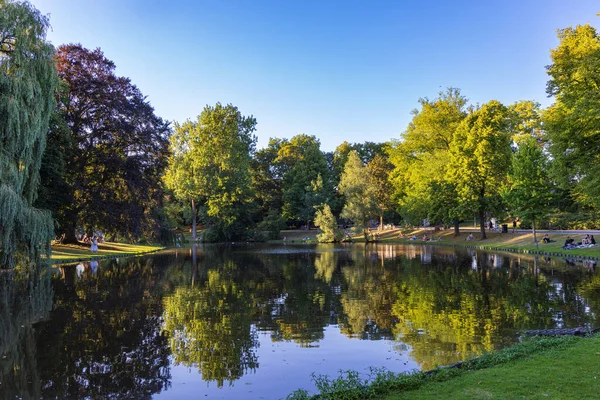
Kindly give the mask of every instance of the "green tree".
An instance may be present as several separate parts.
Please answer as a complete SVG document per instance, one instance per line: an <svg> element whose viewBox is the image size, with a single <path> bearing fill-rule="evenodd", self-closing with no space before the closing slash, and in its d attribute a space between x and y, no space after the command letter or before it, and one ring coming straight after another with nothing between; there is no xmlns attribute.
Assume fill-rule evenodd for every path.
<svg viewBox="0 0 600 400"><path fill-rule="evenodd" d="M318 242L323 243L330 243L337 242L342 239L342 234L338 228L336 219L333 214L329 205L324 203L317 211L315 217L315 225L320 228L321 232L317 236Z"/></svg>
<svg viewBox="0 0 600 400"><path fill-rule="evenodd" d="M281 145L276 162L283 163L283 216L289 220L301 220L306 222L308 228L315 212L314 206L321 203L323 199L329 199L331 190L328 185L329 181L329 173L325 157L320 148L320 142L316 137L303 134L295 136L288 141L284 140Z"/></svg>
<svg viewBox="0 0 600 400"><path fill-rule="evenodd" d="M546 68L550 78L547 84L547 94L555 97L555 103L544 112L544 125L550 144L549 149L553 159L553 167L555 178L562 187L571 191L571 194L579 206L600 208L600 161L597 156L600 152L600 96L598 95L600 86L600 35L591 25L584 25L558 30L559 46L551 51L552 64Z"/></svg>
<svg viewBox="0 0 600 400"><path fill-rule="evenodd" d="M376 189L369 170L362 162L356 151L351 151L347 162L341 177L339 189L346 199L346 203L342 211L341 216L350 220L362 228L365 240L369 239L367 229L370 218L378 215L378 208L376 198Z"/></svg>
<svg viewBox="0 0 600 400"><path fill-rule="evenodd" d="M438 98L431 100L424 98L419 100L422 109L413 111L414 116L400 142L395 142L388 151L390 162L395 166L390 174L390 180L394 190L394 196L405 219L410 220L419 220L426 218L433 222L454 223L455 235L459 234L459 217L462 211L456 193L455 184L446 177L446 170L448 169L450 148L457 128L467 115L467 99L455 88L450 88L438 94Z"/></svg>
<svg viewBox="0 0 600 400"><path fill-rule="evenodd" d="M46 40L48 21L40 12L28 3L0 0L0 267L13 267L19 259L37 260L42 252L50 253L50 241L53 235L53 222L49 212L37 209L32 206L36 199L40 180L39 171L46 142L49 120L55 106L54 91L58 82L52 60L54 49Z"/></svg>
<svg viewBox="0 0 600 400"><path fill-rule="evenodd" d="M34 205L39 208L50 210L55 221L55 225L58 231L69 224L65 205L69 204L72 200L71 186L69 180L69 161L72 157L73 146L71 132L58 110L55 110L51 117L47 138L47 143L46 148L43 154L40 171L40 180L39 195Z"/></svg>
<svg viewBox="0 0 600 400"><path fill-rule="evenodd" d="M392 208L392 199L393 189L389 177L391 171L393 166L389 161L387 157L381 154L376 154L371 161L367 164L374 187L374 194L377 206L380 223L379 226L379 230L383 230L383 219L386 211Z"/></svg>
<svg viewBox="0 0 600 400"><path fill-rule="evenodd" d="M288 168L278 157L279 152L285 140L277 138L271 138L266 148L257 150L254 154L251 161L250 167L252 179L252 186L254 194L257 200L261 216L265 215L272 209L281 212L283 205L283 185L284 175Z"/></svg>
<svg viewBox="0 0 600 400"><path fill-rule="evenodd" d="M537 242L536 231L536 223L544 214L548 207L551 198L552 186L547 173L547 158L534 137L530 137L526 139L523 139L517 151L512 158L512 167L508 177L508 184L505 196L507 203L515 210L517 214L531 221L532 223L534 242Z"/></svg>
<svg viewBox="0 0 600 400"><path fill-rule="evenodd" d="M234 105L223 106L219 102L214 107L206 106L196 121L188 121L180 125L176 123L174 135L170 138L172 154L164 180L168 188L174 191L176 196L190 202L193 210L193 236L196 237L196 201L206 207L206 213L212 225L217 228L216 239L230 239L234 233L234 223L244 216L244 205L250 201L250 166L251 154L254 149L256 138L253 134L256 126L256 119L251 116L245 118Z"/></svg>
<svg viewBox="0 0 600 400"><path fill-rule="evenodd" d="M477 213L480 222L481 238L486 240L485 223L486 212L497 210L500 204L500 190L505 183L512 156L509 114L508 109L498 101L493 100L485 104L480 108L470 113L461 123L455 132L453 140L450 145L450 163L447 176L452 183L456 185L458 198L464 208Z"/></svg>

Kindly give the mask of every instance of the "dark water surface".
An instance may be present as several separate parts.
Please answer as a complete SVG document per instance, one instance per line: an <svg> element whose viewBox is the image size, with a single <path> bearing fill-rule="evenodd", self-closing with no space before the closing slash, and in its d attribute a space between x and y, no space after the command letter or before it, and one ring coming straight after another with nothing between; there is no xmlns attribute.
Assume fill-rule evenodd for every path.
<svg viewBox="0 0 600 400"><path fill-rule="evenodd" d="M461 249L409 245L289 246L232 246L199 247L195 256L189 248L141 258L102 261L50 269L38 274L0 273L0 398L169 398L280 399L299 387L314 391L311 373L337 376L338 371L352 369L366 375L369 367L384 367L395 372L434 368L515 343L523 330L600 325L600 274L591 263L570 264L560 259L527 258Z"/></svg>

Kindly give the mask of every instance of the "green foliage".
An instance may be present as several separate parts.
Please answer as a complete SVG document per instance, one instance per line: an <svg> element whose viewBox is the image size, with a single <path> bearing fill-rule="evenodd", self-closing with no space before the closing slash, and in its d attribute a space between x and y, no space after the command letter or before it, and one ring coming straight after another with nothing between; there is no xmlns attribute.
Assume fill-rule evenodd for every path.
<svg viewBox="0 0 600 400"><path fill-rule="evenodd" d="M308 225L314 217L315 210L314 206L326 201L331 195L331 188L329 184L329 173L325 157L320 148L320 142L314 136L298 135L288 141L283 139L280 147L276 161L284 165L283 186L283 217L289 220L305 221Z"/></svg>
<svg viewBox="0 0 600 400"><path fill-rule="evenodd" d="M281 216L278 210L274 209L271 209L266 216L256 227L256 231L263 232L266 240L255 240L257 241L276 240L280 238L280 231L285 228L285 220Z"/></svg>
<svg viewBox="0 0 600 400"><path fill-rule="evenodd" d="M500 189L505 183L511 160L511 139L508 109L497 101L490 101L468 115L457 128L450 146L450 162L447 173L447 178L456 188L459 202L463 209L478 213L481 229L482 238L486 238L485 229L485 213L489 211L497 211L500 207Z"/></svg>
<svg viewBox="0 0 600 400"><path fill-rule="evenodd" d="M402 136L402 141L394 143L388 151L390 162L395 166L390 174L390 181L394 189L394 196L402 216L413 223L420 224L421 219L428 218L434 223L449 223L457 219L461 212L456 191L456 185L446 175L450 159L449 152L457 128L467 115L466 110L467 99L456 88L450 88L445 92L440 92L436 100L420 99L421 109L413 111L414 116L407 129Z"/></svg>
<svg viewBox="0 0 600 400"><path fill-rule="evenodd" d="M393 168L386 155L376 154L371 161L367 164L374 187L374 194L380 219L380 229L383 229L383 219L385 212L393 207L392 198L393 192L393 188L389 179L389 175Z"/></svg>
<svg viewBox="0 0 600 400"><path fill-rule="evenodd" d="M549 149L553 157L553 167L555 179L566 189L571 190L572 197L579 205L596 208L600 207L600 162L597 157L600 146L600 98L598 94L600 79L598 72L600 65L600 36L592 26L586 25L558 30L559 46L551 51L552 64L546 68L550 78L547 84L547 93L556 99L555 103L544 112L544 127L547 132L549 141Z"/></svg>
<svg viewBox="0 0 600 400"><path fill-rule="evenodd" d="M554 229L570 230L589 229L600 229L600 215L596 212L561 212L559 213L553 213L546 216L542 221L542 227L544 228L550 226Z"/></svg>
<svg viewBox="0 0 600 400"><path fill-rule="evenodd" d="M545 155L535 139L532 136L522 139L517 151L513 156L512 163L512 167L508 175L508 185L504 196L507 202L516 213L524 218L533 222L535 241L535 222L543 217L548 208L549 203L551 199L551 192L552 186L547 173L547 160Z"/></svg>
<svg viewBox="0 0 600 400"><path fill-rule="evenodd" d="M333 214L329 205L327 204L322 204L318 209L315 216L315 225L320 228L321 232L316 236L319 243L328 243L339 242L343 237L343 232L337 228L337 221Z"/></svg>
<svg viewBox="0 0 600 400"><path fill-rule="evenodd" d="M49 120L55 105L53 94L58 82L52 61L54 49L46 40L47 18L27 2L0 1L0 267L13 267L19 258L23 258L23 262L39 260L41 252L51 253L49 245L53 235L53 224L50 213L31 207L36 199L40 180L39 171L45 146Z"/></svg>
<svg viewBox="0 0 600 400"><path fill-rule="evenodd" d="M544 139L542 128L542 120L540 104L532 101L520 101L510 106L509 110L511 121L512 139L516 147L520 145L522 141L525 141L532 137L537 141L540 142Z"/></svg>
<svg viewBox="0 0 600 400"><path fill-rule="evenodd" d="M252 178L252 188L259 206L259 211L262 217L272 209L281 210L283 206L283 182L285 173L288 171L288 166L279 158L279 152L285 140L275 138L271 138L267 147L256 151L250 163L250 170Z"/></svg>
<svg viewBox="0 0 600 400"><path fill-rule="evenodd" d="M171 138L171 150L172 154L164 180L167 186L178 198L191 202L194 209L196 201L205 206L209 224L216 227L213 231L220 240L229 240L241 234L239 227L234 223L247 215L247 206L250 201L250 159L257 138L253 135L256 125L256 119L251 116L245 118L234 105L223 106L218 102L214 107L207 105L195 121L188 121L183 124L176 124L174 133Z"/></svg>
<svg viewBox="0 0 600 400"><path fill-rule="evenodd" d="M366 241L367 237L367 226L370 219L378 214L378 207L376 199L376 190L375 185L369 170L363 163L359 157L357 152L353 151L349 154L340 182L339 189L346 199L346 203L342 211L341 216L350 220L362 228Z"/></svg>
<svg viewBox="0 0 600 400"><path fill-rule="evenodd" d="M39 195L34 205L39 208L46 209L52 212L57 231L62 232L69 223L68 217L72 200L72 189L69 182L68 171L68 165L69 161L72 157L73 146L71 132L65 121L59 112L55 110L51 117L50 122L47 139L47 145L43 155L40 171L40 182ZM65 89L63 84L58 90L59 94Z"/></svg>

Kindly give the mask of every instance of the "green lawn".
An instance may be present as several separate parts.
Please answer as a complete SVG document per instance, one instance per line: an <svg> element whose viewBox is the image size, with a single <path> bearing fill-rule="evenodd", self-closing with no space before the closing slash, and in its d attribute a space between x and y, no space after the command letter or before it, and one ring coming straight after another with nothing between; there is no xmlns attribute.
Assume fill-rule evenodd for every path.
<svg viewBox="0 0 600 400"><path fill-rule="evenodd" d="M98 245L99 251L93 254L87 246L67 245L52 245L52 255L49 261L53 264L57 264L111 257L116 257L138 255L158 251L165 247L159 246L130 244L107 242Z"/></svg>
<svg viewBox="0 0 600 400"><path fill-rule="evenodd" d="M521 359L485 369L474 371L467 371L447 381L426 383L416 390L391 393L383 398L388 400L401 399L545 399L600 399L600 337L575 339L570 345L550 349Z"/></svg>

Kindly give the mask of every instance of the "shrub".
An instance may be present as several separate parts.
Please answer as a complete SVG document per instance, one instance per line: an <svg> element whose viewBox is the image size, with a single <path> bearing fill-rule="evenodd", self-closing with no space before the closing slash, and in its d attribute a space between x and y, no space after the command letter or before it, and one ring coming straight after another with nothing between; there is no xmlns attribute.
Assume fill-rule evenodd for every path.
<svg viewBox="0 0 600 400"><path fill-rule="evenodd" d="M260 241L275 240L279 239L281 229L284 229L286 225L284 220L278 211L274 209L270 209L266 217L256 226L254 237L254 241ZM265 240L255 240L260 238ZM256 233L257 232L261 232L260 234Z"/></svg>
<svg viewBox="0 0 600 400"><path fill-rule="evenodd" d="M319 227L321 231L317 236L317 241L321 243L331 243L340 241L343 237L343 232L337 228L337 221L333 214L329 205L325 204L326 205L321 205L320 209L316 212L315 219L315 225Z"/></svg>

